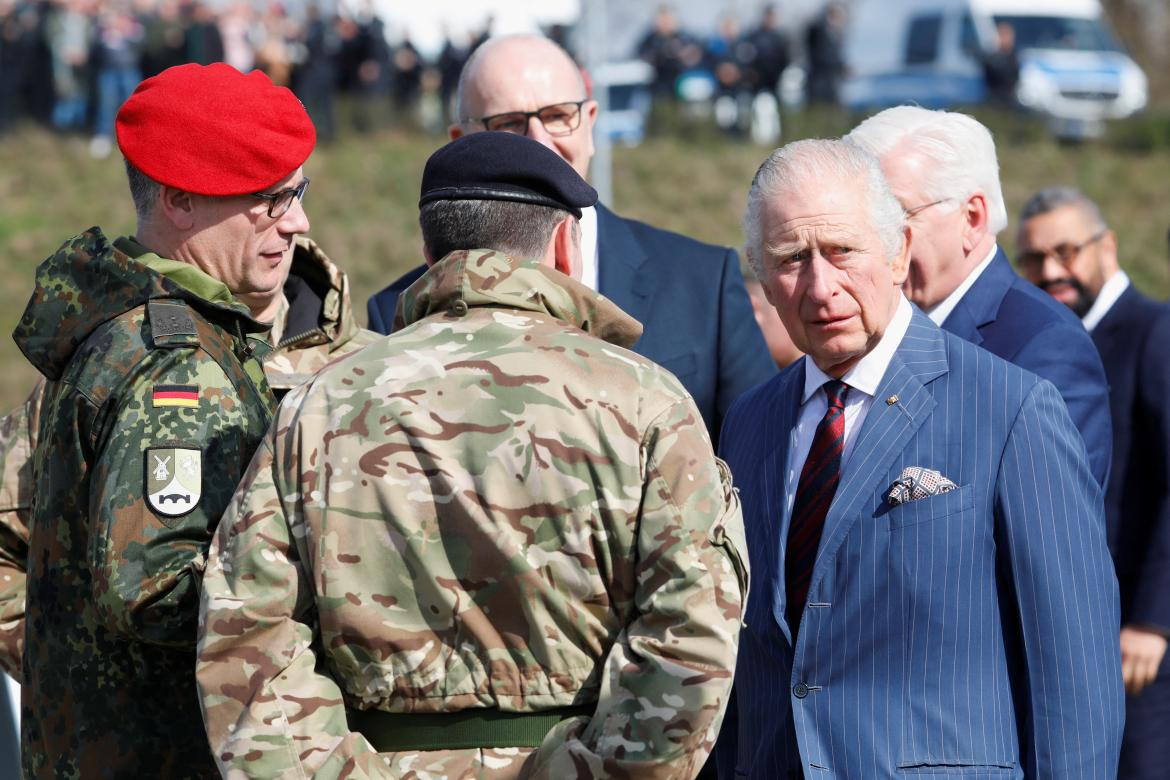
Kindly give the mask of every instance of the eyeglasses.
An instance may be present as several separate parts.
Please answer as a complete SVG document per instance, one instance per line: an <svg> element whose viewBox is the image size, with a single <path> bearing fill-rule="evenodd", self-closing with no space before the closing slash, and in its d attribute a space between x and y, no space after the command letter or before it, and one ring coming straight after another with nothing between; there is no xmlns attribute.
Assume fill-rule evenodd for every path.
<svg viewBox="0 0 1170 780"><path fill-rule="evenodd" d="M268 201L267 213L270 218L280 218L289 210L294 200L303 200L311 179L306 176L296 187L283 189L274 193L253 193L252 197L263 200Z"/></svg>
<svg viewBox="0 0 1170 780"><path fill-rule="evenodd" d="M1043 265L1048 256L1053 255L1061 265L1067 267L1075 260L1085 248L1101 239L1107 231L1101 230L1084 241L1076 244L1068 243L1063 243L1046 250L1031 250L1020 253L1017 257L1017 266L1026 269L1037 269Z"/></svg>
<svg viewBox="0 0 1170 780"><path fill-rule="evenodd" d="M519 135L527 135L530 118L535 117L540 121L546 132L555 137L563 137L571 134L580 126L581 116L581 108L585 101L566 102L548 105L531 112L517 111L464 120L469 123L481 122L486 130L506 132Z"/></svg>
<svg viewBox="0 0 1170 780"><path fill-rule="evenodd" d="M908 219L933 206L941 204L952 199L950 198L943 198L911 208L904 211L905 217Z"/></svg>

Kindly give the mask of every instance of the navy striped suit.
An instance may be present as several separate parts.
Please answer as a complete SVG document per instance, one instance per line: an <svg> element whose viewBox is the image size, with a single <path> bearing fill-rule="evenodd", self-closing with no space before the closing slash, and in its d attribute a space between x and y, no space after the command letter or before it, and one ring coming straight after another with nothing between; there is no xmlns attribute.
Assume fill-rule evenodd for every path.
<svg viewBox="0 0 1170 780"><path fill-rule="evenodd" d="M1118 640L1118 590L1105 541L1101 491L1088 466L1084 445L1053 385L937 327L916 309L908 331L884 375L828 513L795 648L786 619L783 569L786 533L785 473L804 380L804 360L742 397L729 412L720 445L740 490L754 581L739 650L735 698L720 737L716 760L723 778L888 778L1107 778L1114 777L1124 716ZM885 491L908 465L937 469L959 486L956 490L891 508Z"/></svg>

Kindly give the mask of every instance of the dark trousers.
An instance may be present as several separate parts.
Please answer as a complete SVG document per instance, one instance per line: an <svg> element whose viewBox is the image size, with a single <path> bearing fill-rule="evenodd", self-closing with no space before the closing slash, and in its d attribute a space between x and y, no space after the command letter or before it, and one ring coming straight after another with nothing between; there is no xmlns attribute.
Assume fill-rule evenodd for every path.
<svg viewBox="0 0 1170 780"><path fill-rule="evenodd" d="M1165 780L1170 777L1170 659L1164 659L1157 678L1137 696L1126 696L1126 718L1117 780Z"/></svg>

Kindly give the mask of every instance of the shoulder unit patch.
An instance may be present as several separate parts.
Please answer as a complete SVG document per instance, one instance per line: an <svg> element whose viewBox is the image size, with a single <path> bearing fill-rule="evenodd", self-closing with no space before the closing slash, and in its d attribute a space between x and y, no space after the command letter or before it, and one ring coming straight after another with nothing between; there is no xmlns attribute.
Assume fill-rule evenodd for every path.
<svg viewBox="0 0 1170 780"><path fill-rule="evenodd" d="M201 496L201 450L194 448L170 447L151 447L145 451L145 497L152 510L161 516L174 517L185 515L196 507Z"/></svg>

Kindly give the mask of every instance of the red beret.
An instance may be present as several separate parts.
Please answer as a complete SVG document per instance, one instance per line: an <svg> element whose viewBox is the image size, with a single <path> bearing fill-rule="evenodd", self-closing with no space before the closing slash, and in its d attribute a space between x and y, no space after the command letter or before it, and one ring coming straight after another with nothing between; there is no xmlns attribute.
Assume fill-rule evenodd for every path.
<svg viewBox="0 0 1170 780"><path fill-rule="evenodd" d="M225 63L207 65L189 64L172 67L141 82L116 115L116 131L119 148L127 160L151 179L168 186L198 194L217 196L239 195L263 191L290 175L306 160L316 144L315 130L302 104L289 89L275 86L260 70L244 74Z"/></svg>

